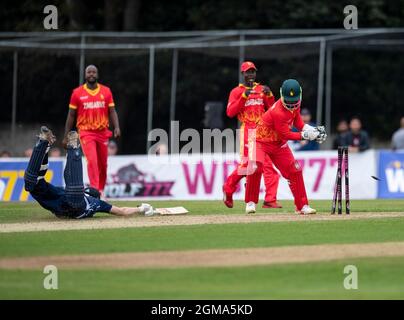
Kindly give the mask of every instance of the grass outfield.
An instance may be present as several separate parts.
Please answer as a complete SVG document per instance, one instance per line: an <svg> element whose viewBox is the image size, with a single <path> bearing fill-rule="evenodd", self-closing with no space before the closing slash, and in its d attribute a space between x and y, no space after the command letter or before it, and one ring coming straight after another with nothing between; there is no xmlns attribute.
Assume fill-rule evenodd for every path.
<svg viewBox="0 0 404 320"><path fill-rule="evenodd" d="M402 218L369 220L296 222L212 225L184 226L95 230L63 231L18 233L0 234L0 257L9 257L47 255L56 255L98 253L134 252L228 248L274 247L278 246L324 244L386 242L404 241L404 217Z"/></svg>
<svg viewBox="0 0 404 320"><path fill-rule="evenodd" d="M260 266L163 269L109 270L59 270L59 290L43 290L42 282L45 276L41 270L10 270L0 269L0 299L116 299L197 299L201 298L224 299L365 299L404 299L404 257L356 258L322 262ZM342 244L392 242L404 242L404 221L404 217L335 221L268 222L244 224L222 224L90 230L0 233L0 258L123 252L144 252L217 249L279 247L321 244ZM36 204L0 203L0 223L40 221L53 221L58 220ZM244 206L242 202L237 202L233 211L224 207L220 201L154 201L154 206L161 207L183 205L194 215L243 213ZM352 212L404 212L404 200L368 200L364 201L352 201ZM345 290L343 286L343 269L348 263L358 266L359 290ZM275 214L293 212L293 202L281 201L285 208L278 210L259 209L259 213ZM311 205L324 214L329 213L330 201L312 201ZM108 215L102 214L93 219L108 219ZM132 202L118 203L122 205L136 205Z"/></svg>
<svg viewBox="0 0 404 320"><path fill-rule="evenodd" d="M65 270L59 271L59 290L44 290L42 284L44 275L37 271L1 271L0 276L0 299L163 299L404 299L404 258L395 258L359 259L355 260L326 262L305 264L290 264L271 266L220 268L204 268L136 270L105 270L101 271L85 270ZM344 277L343 268L349 264L354 264L358 269L358 290L346 290L343 285Z"/></svg>

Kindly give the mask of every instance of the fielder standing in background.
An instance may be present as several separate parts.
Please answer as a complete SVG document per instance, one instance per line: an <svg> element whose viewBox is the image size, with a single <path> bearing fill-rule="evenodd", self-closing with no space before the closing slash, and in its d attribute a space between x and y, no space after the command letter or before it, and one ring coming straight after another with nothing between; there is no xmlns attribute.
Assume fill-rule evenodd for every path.
<svg viewBox="0 0 404 320"><path fill-rule="evenodd" d="M241 72L245 83L240 84L231 91L226 112L228 116L232 118L236 116L241 123L240 132L240 150L241 160L240 164L230 175L223 186L224 202L227 207L233 208L233 194L236 190L238 184L241 179L246 176L248 161L248 139L249 130L255 129L261 117L268 108L274 103L275 99L269 87L255 82L257 69L253 62L247 61L241 64ZM263 208L281 208L281 206L277 201L277 192L279 181L279 175L275 169L269 157L266 160L263 164L264 179L266 192ZM246 203L251 202L250 195L246 193L245 198Z"/></svg>
<svg viewBox="0 0 404 320"><path fill-rule="evenodd" d="M322 143L327 137L324 127L313 127L303 122L300 113L300 108L302 97L302 90L300 84L295 79L288 79L283 82L280 92L281 98L275 102L271 108L263 115L259 124L256 130L256 141L250 145L250 149L256 147L255 153L256 159L250 159L251 162L256 161L256 168L254 173L247 176L246 195L248 194L251 202L247 204L246 212L251 213L255 212L255 204L258 203L259 195L260 182L263 169L263 165L266 161L266 157L269 156L276 167L288 182L293 195L296 208L296 213L303 214L312 214L316 213L316 209L310 208L307 197L303 177L302 170L299 164L295 159L287 143L288 140L304 140L315 141ZM291 129L293 125L300 132L292 132Z"/></svg>
<svg viewBox="0 0 404 320"><path fill-rule="evenodd" d="M112 134L109 128L109 121L111 121L114 129L113 134L114 138L119 138L121 134L118 117L110 88L98 83L98 69L93 65L88 65L85 70L85 84L74 89L70 100L69 111L66 119L64 145L66 145L67 134L76 126L80 136L81 147L86 158L87 162L87 171L91 186L102 193L106 184L107 172L108 141Z"/></svg>

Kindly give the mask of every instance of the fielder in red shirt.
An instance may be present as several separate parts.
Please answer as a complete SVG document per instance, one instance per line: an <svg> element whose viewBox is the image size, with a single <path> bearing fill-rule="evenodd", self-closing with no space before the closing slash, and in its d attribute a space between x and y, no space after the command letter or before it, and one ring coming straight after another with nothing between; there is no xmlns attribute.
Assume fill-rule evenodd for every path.
<svg viewBox="0 0 404 320"><path fill-rule="evenodd" d="M114 130L113 136L116 138L120 137L120 131L119 122L111 90L107 87L98 83L98 69L93 65L88 65L85 71L85 84L74 89L70 99L69 110L65 127L65 136L64 143L65 145L67 135L75 125L78 130L82 149L87 161L87 170L91 186L102 193L106 184L107 172L108 141L112 134L109 128L109 120L111 120Z"/></svg>
<svg viewBox="0 0 404 320"><path fill-rule="evenodd" d="M257 147L250 156L256 157L251 159L256 161L256 169L254 173L247 176L246 194L251 198L252 203L247 204L247 210L255 211L255 205L258 201L261 176L263 170L261 165L266 162L266 157L269 156L276 167L281 172L282 176L288 180L291 191L293 195L297 213L302 214L312 214L317 213L315 209L310 208L307 197L301 168L295 159L287 143L288 140L315 140L321 143L327 138L324 127L313 127L303 122L300 115L300 108L302 96L302 90L299 83L293 79L289 79L283 82L281 89L281 98L275 102L271 108L263 115L261 120L256 129L255 143L251 143L252 148ZM291 127L295 127L300 132L292 132Z"/></svg>
<svg viewBox="0 0 404 320"><path fill-rule="evenodd" d="M227 179L223 187L225 205L230 208L234 206L232 196L235 191L240 180L246 176L248 161L248 144L249 130L253 130L266 110L274 103L275 99L269 87L260 84L255 82L256 74L256 68L253 62L247 61L241 65L241 71L244 78L244 83L240 84L231 91L226 111L229 117L237 117L241 123L240 132L240 149L241 163L230 175ZM279 175L272 165L272 160L268 156L263 165L264 179L266 191L265 200L263 208L281 208L282 206L278 203L276 198L279 181ZM246 204L251 201L247 193L245 199Z"/></svg>

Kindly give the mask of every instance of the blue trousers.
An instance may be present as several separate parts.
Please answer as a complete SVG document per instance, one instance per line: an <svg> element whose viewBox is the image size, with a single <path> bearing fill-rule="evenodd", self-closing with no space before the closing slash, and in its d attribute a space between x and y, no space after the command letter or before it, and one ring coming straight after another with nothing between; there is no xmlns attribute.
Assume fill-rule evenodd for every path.
<svg viewBox="0 0 404 320"><path fill-rule="evenodd" d="M86 208L86 203L84 197L84 190L82 168L82 155L80 149L67 148L67 160L64 175L66 188L57 187L45 181L44 177L48 168L48 159L49 143L45 140L39 140L35 146L24 176L25 188L40 205L46 209L51 211L57 215L73 217L81 214Z"/></svg>

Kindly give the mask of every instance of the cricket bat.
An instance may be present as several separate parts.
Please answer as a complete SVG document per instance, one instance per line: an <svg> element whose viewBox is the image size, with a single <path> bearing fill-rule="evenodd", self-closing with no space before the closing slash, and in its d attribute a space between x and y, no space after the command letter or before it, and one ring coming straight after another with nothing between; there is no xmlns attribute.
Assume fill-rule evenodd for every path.
<svg viewBox="0 0 404 320"><path fill-rule="evenodd" d="M158 214L163 215L182 215L188 213L189 211L183 207L172 207L170 208L156 208L155 210Z"/></svg>

